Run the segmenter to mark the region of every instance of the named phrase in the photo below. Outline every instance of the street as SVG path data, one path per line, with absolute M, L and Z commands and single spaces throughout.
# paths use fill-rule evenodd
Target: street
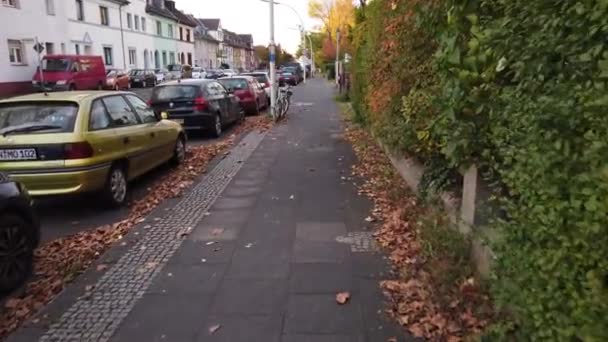
M 70 235 L 83 230 L 92 229 L 119 221 L 125 218 L 129 212 L 129 208 L 115 209 L 106 209 L 95 196 L 95 194 L 85 196 L 48 198 L 36 199 L 36 209 L 39 215 L 42 227 L 41 236 L 43 242 Z M 168 171 L 169 166 L 164 166 L 142 177 L 131 184 L 131 200 L 136 200 L 145 196 L 149 191 L 148 187 Z M 203 134 L 189 134 L 188 146 L 198 146 L 212 143 L 219 140 L 207 137 Z M 135 88 L 130 89 L 147 101 L 151 94 L 152 88 Z M 224 132 L 224 137 L 231 135 L 231 127 Z

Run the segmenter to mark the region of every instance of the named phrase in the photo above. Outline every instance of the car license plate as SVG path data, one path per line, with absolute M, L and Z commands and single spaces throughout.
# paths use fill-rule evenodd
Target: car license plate
M 182 125 L 184 124 L 184 119 L 171 119 L 171 121 L 173 121 Z
M 37 158 L 36 150 L 32 148 L 30 149 L 0 149 L 0 160 L 3 161 L 26 160 L 36 160 Z

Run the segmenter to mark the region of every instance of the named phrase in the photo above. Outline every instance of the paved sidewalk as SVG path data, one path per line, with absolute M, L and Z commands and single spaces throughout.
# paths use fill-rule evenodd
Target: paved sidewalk
M 354 157 L 349 145 L 341 138 L 342 128 L 331 86 L 322 80 L 316 79 L 296 88 L 292 112 L 288 120 L 264 135 L 250 134 L 187 195 L 171 210 L 168 216 L 152 223 L 145 236 L 98 280 L 90 297 L 77 299 L 43 335 L 41 341 L 195 341 L 266 342 L 387 341 L 391 336 L 406 341 L 401 330 L 382 315 L 383 298 L 378 288 L 378 281 L 387 277 L 387 266 L 376 248 L 364 218 L 369 215 L 370 204 L 358 194 L 349 173 Z M 344 305 L 336 304 L 335 294 L 343 291 L 351 292 L 350 301 Z

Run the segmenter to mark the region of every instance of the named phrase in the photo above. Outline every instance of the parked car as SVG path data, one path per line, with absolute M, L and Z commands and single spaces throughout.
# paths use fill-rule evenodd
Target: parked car
M 129 181 L 170 160 L 180 163 L 184 160 L 186 137 L 181 126 L 173 122 L 158 118 L 143 100 L 133 93 L 108 91 L 93 92 L 89 91 L 26 95 L 0 101 L 0 170 L 9 174 L 12 178 L 25 184 L 32 196 L 59 195 L 99 192 L 108 204 L 116 206 L 126 203 Z
M 166 75 L 166 80 L 172 80 L 185 79 L 192 78 L 192 67 L 188 65 L 174 64 L 172 64 L 167 66 L 168 73 Z
M 106 85 L 106 72 L 104 63 L 101 56 L 65 55 L 46 55 L 41 62 L 41 68 L 37 69 L 32 79 L 32 86 L 37 91 L 53 91 L 76 90 L 101 89 Z
M 206 74 L 205 70 L 203 68 L 199 67 L 193 67 L 192 70 L 192 78 L 196 79 L 200 79 L 205 78 Z
M 205 78 L 210 79 L 217 79 L 225 76 L 222 70 L 209 70 L 206 75 Z
M 295 73 L 290 71 L 282 71 L 279 76 L 279 86 L 283 86 L 287 84 L 290 85 L 296 86 L 299 82 L 297 77 Z
M 229 77 L 230 77 L 234 76 L 238 74 L 238 72 L 232 69 L 221 69 L 222 72 L 224 76 Z
M 157 84 L 164 82 L 166 79 L 166 77 L 165 76 L 168 71 L 164 69 L 155 69 L 154 71 L 156 78 Z
M 186 130 L 209 131 L 213 137 L 219 137 L 225 126 L 242 118 L 244 114 L 240 107 L 238 99 L 227 91 L 220 83 L 214 80 L 193 80 L 173 81 L 154 87 L 150 101 L 150 105 L 158 115 L 181 124 Z
M 121 90 L 126 89 L 130 89 L 131 85 L 130 78 L 128 74 L 122 70 L 108 69 L 106 76 L 106 83 L 105 88 L 108 89 Z
M 247 112 L 254 115 L 258 115 L 262 109 L 268 107 L 268 99 L 263 87 L 258 83 L 256 79 L 250 76 L 237 76 L 233 77 L 228 77 L 220 78 L 219 81 L 225 88 L 232 92 L 237 96 L 242 107 Z
M 31 273 L 33 266 L 33 253 L 39 242 L 40 236 L 39 222 L 32 208 L 32 201 L 27 190 L 21 183 L 12 181 L 4 174 L 0 173 L 0 294 L 7 294 L 21 285 Z
M 157 82 L 156 79 L 156 75 L 153 70 L 143 69 L 132 69 L 129 74 L 131 87 L 151 87 L 155 86 Z
M 246 73 L 242 75 L 245 75 L 255 77 L 256 79 L 264 89 L 267 97 L 268 99 L 268 103 L 270 102 L 271 90 L 271 85 L 270 78 L 267 72 L 263 72 L 257 71 L 256 72 Z

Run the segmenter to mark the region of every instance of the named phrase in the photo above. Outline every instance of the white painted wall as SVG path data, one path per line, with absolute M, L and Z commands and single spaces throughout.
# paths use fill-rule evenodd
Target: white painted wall
M 197 39 L 195 42 L 195 48 L 196 64 L 207 69 L 210 68 L 214 69 L 218 67 L 217 60 L 217 52 L 219 48 L 219 43 L 201 39 Z
M 146 0 L 131 0 L 130 4 L 123 8 L 123 28 L 126 53 L 126 69 L 135 68 L 154 68 L 154 52 L 155 46 L 154 41 L 156 33 L 156 17 L 148 15 L 145 10 L 146 4 Z M 135 49 L 136 55 L 136 59 L 134 64 L 130 64 L 129 55 L 128 53 L 129 49 Z M 127 24 L 127 17 L 130 13 L 132 24 L 130 29 Z M 145 18 L 145 31 L 142 25 L 142 18 Z M 135 18 L 137 17 L 139 24 L 135 26 Z
M 184 60 L 180 63 L 185 64 L 189 63 L 188 62 L 188 53 L 192 54 L 192 65 L 196 61 L 194 42 L 194 28 L 180 24 L 177 27 L 176 35 L 176 39 L 178 39 L 177 46 L 177 53 L 184 54 Z M 180 38 L 179 31 L 181 27 L 183 34 L 183 40 L 179 40 Z M 188 38 L 186 33 L 188 29 L 190 32 L 189 40 L 185 40 Z
M 17 8 L 8 7 L 0 4 L 0 21 L 1 25 L 0 36 L 0 77 L 0 83 L 19 82 L 30 81 L 38 64 L 38 55 L 33 49 L 35 36 L 38 36 L 39 41 L 43 43 L 47 42 L 53 44 L 55 54 L 62 54 L 61 44 L 67 44 L 65 33 L 67 24 L 64 7 L 66 0 L 58 0 L 50 1 L 54 6 L 54 15 L 47 14 L 46 0 L 18 0 Z M 14 65 L 9 62 L 8 39 L 21 41 L 23 49 L 23 65 Z

